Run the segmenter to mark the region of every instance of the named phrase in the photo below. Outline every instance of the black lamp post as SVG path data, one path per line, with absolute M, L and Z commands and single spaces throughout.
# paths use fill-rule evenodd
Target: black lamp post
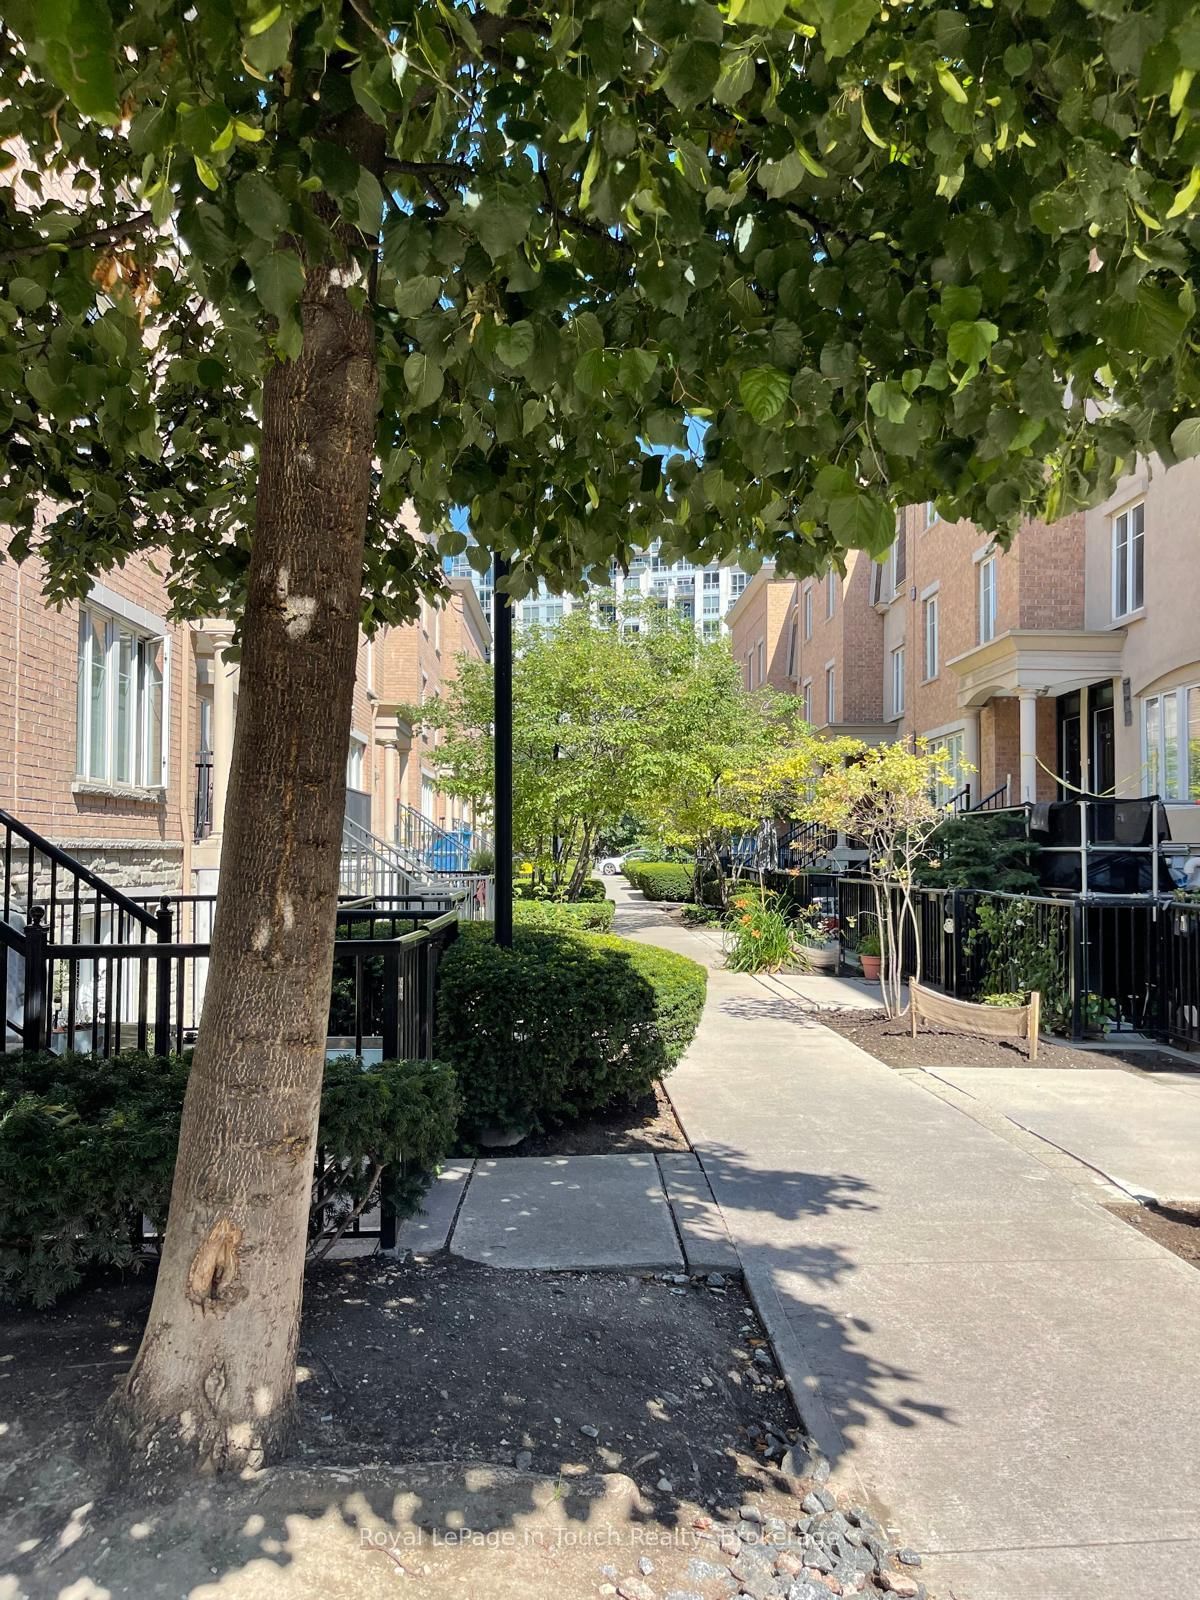
M 501 593 L 500 582 L 509 572 L 509 562 L 498 555 L 494 557 L 492 612 L 494 698 L 494 764 L 495 882 L 494 929 L 496 944 L 511 948 L 513 924 L 512 874 L 513 852 L 513 719 L 512 696 L 512 610 L 509 595 Z

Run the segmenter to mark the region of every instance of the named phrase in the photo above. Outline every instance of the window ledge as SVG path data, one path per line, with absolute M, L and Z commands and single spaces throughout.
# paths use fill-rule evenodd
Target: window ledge
M 1132 622 L 1143 619 L 1147 613 L 1144 604 L 1143 606 L 1119 616 L 1113 618 L 1112 627 L 1123 627 Z
M 71 791 L 73 795 L 119 799 L 141 803 L 158 803 L 165 796 L 165 789 L 161 786 L 150 787 L 137 785 L 119 784 L 84 778 L 77 778 L 72 782 Z
M 926 685 L 937 681 L 939 676 L 938 672 L 922 678 L 921 681 L 922 685 Z

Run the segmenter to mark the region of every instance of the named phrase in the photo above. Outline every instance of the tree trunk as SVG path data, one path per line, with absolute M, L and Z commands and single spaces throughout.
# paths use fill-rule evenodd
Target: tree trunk
M 215 1471 L 257 1464 L 280 1454 L 290 1437 L 308 1216 L 327 1029 L 351 708 L 356 665 L 363 555 L 379 394 L 372 313 L 351 308 L 342 269 L 310 267 L 302 302 L 303 346 L 298 359 L 271 367 L 265 386 L 257 513 L 242 641 L 242 673 L 211 959 L 200 1029 L 187 1090 L 165 1244 L 148 1324 L 133 1368 L 110 1404 L 108 1420 L 120 1441 L 153 1458 L 176 1453 Z

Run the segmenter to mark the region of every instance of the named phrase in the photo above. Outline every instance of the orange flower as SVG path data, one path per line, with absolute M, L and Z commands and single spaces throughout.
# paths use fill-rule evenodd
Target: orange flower
M 739 919 L 740 925 L 744 926 L 750 923 L 752 919 L 747 913 Z
M 761 939 L 762 935 L 761 930 L 757 929 L 752 929 L 751 932 L 753 937 L 757 939 Z

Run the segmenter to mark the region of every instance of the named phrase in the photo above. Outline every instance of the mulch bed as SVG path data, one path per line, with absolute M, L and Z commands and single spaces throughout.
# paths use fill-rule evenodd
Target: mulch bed
M 1037 1067 L 1091 1070 L 1114 1069 L 1142 1072 L 1191 1070 L 1188 1062 L 1155 1050 L 1114 1046 L 1093 1050 L 1079 1049 L 1065 1043 L 1041 1041 L 1037 1063 L 1030 1062 L 1025 1043 L 982 1038 L 962 1033 L 934 1030 L 923 1025 L 915 1041 L 911 1036 L 908 1018 L 890 1019 L 882 1012 L 822 1011 L 818 1020 L 891 1067 Z M 1200 1055 L 1193 1069 L 1200 1072 Z
M 690 1146 L 661 1084 L 656 1084 L 650 1093 L 633 1102 L 620 1103 L 585 1121 L 545 1132 L 530 1134 L 517 1145 L 482 1149 L 479 1153 L 488 1158 L 670 1152 L 688 1152 Z
M 1137 1205 L 1133 1206 L 1113 1206 L 1108 1208 L 1139 1231 L 1193 1266 L 1200 1269 L 1200 1211 L 1155 1205 Z
M 753 1358 L 768 1342 L 739 1284 L 648 1275 L 506 1271 L 444 1257 L 401 1263 L 379 1258 L 322 1263 L 309 1269 L 300 1347 L 298 1460 L 344 1467 L 362 1463 L 489 1462 L 552 1475 L 561 1471 L 620 1472 L 634 1479 L 668 1521 L 678 1505 L 737 1505 L 749 1494 L 787 1494 L 771 1464 L 799 1434 L 799 1423 L 781 1378 Z M 153 1287 L 150 1273 L 130 1281 L 109 1277 L 47 1311 L 0 1315 L 0 1415 L 0 1474 L 6 1503 L 24 1527 L 45 1487 L 45 1460 L 61 1461 L 45 1512 L 71 1510 L 71 1476 L 84 1473 L 86 1423 L 135 1354 Z M 0 1549 L 15 1530 L 0 1511 Z

